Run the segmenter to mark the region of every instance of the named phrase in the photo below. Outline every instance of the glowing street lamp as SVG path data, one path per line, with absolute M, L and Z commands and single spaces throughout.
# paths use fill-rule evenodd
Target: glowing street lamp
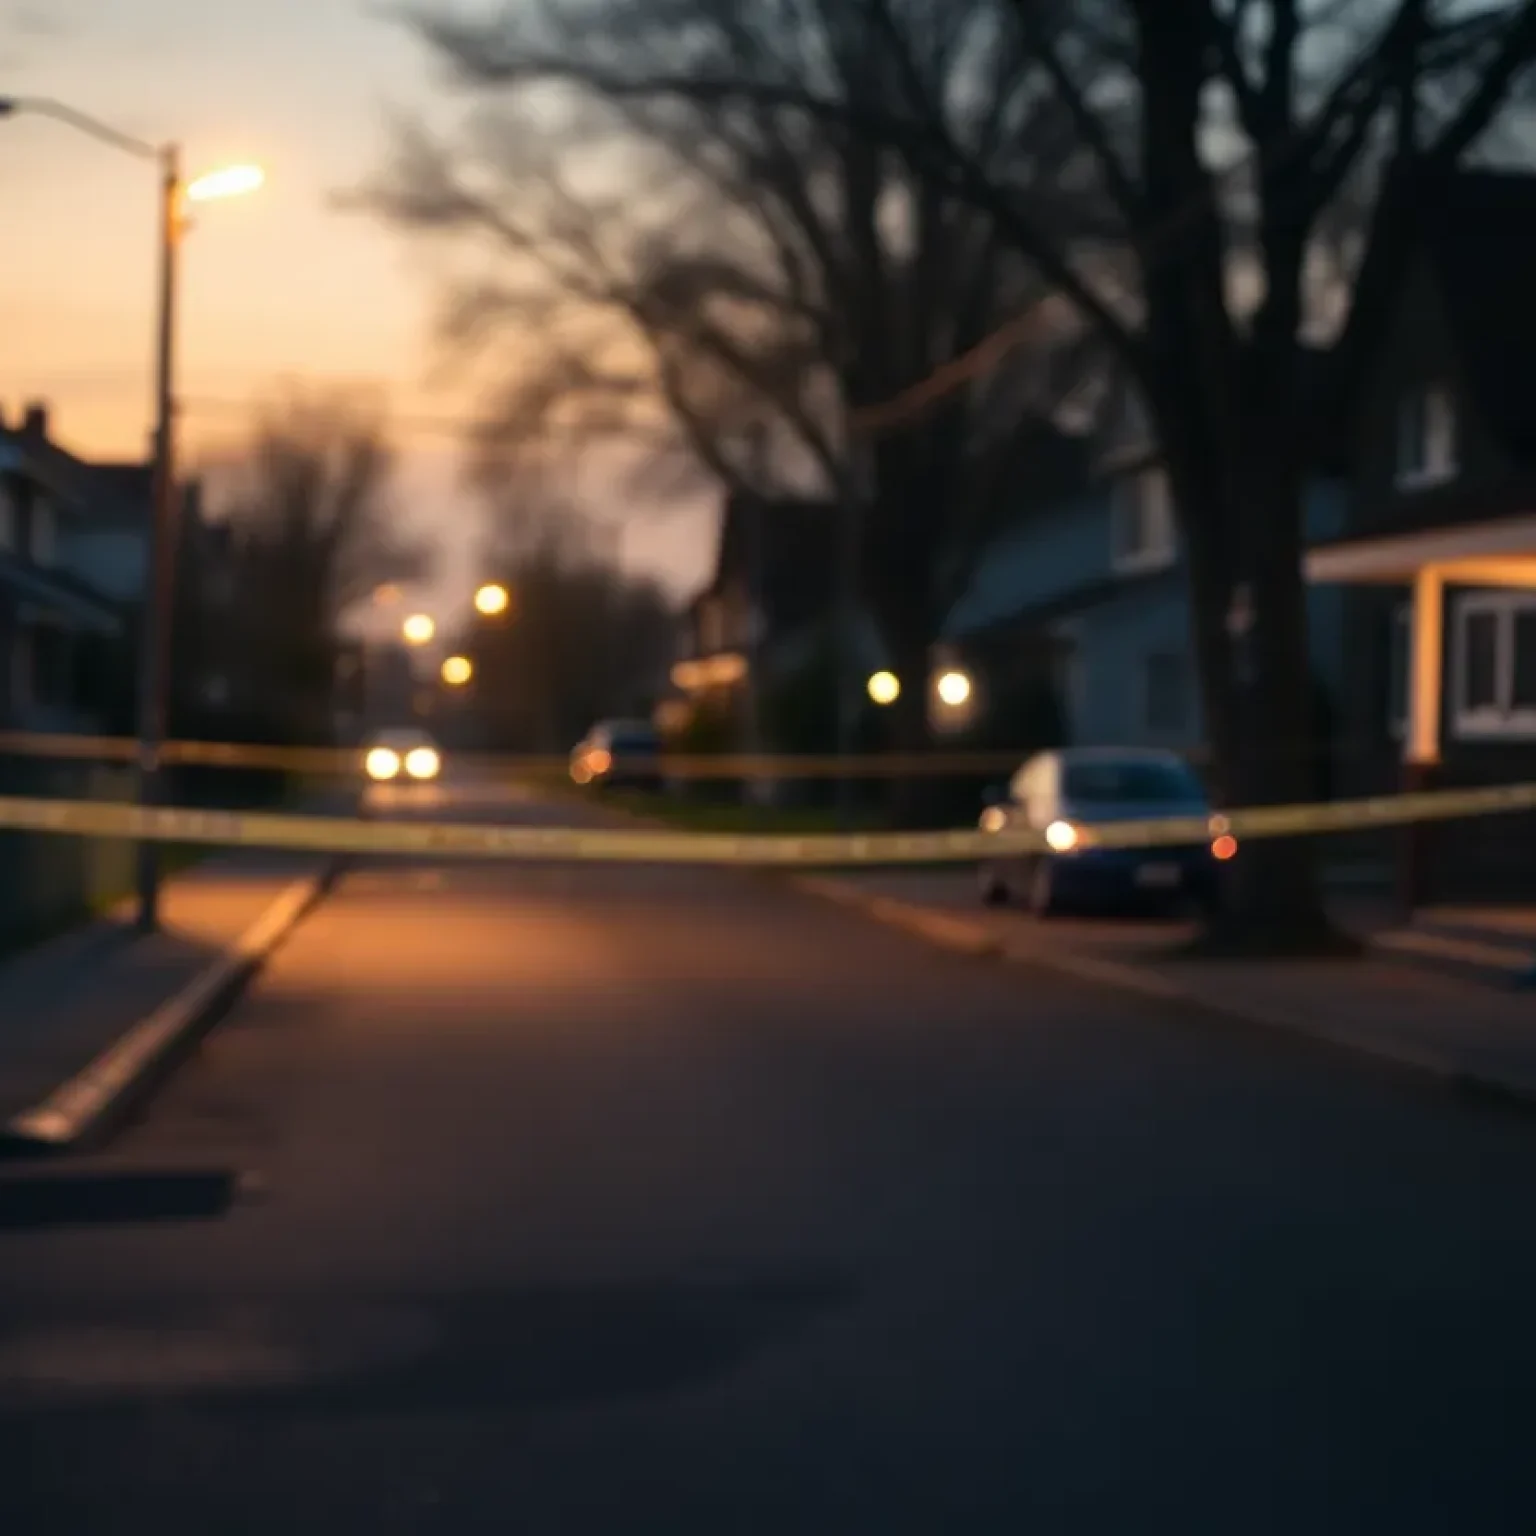
M 868 680 L 867 689 L 870 699 L 878 705 L 885 706 L 894 703 L 900 695 L 900 683 L 896 675 L 888 670 L 875 672 Z
M 473 675 L 473 666 L 470 660 L 463 656 L 455 655 L 445 659 L 441 667 L 441 675 L 444 683 L 452 687 L 461 687 L 468 683 Z
M 194 179 L 186 186 L 184 196 L 191 201 L 207 201 L 246 194 L 259 189 L 264 184 L 265 176 L 261 167 L 246 164 L 229 166 Z
M 411 645 L 425 645 L 433 639 L 436 633 L 435 621 L 426 613 L 415 613 L 406 618 L 402 626 L 402 637 Z
M 506 587 L 498 583 L 488 583 L 479 587 L 474 596 L 474 606 L 482 616 L 493 617 L 506 613 L 510 605 L 510 595 Z
M 943 673 L 937 680 L 936 691 L 941 702 L 951 708 L 958 708 L 964 705 L 971 696 L 972 684 L 968 675 L 961 671 L 952 669 Z

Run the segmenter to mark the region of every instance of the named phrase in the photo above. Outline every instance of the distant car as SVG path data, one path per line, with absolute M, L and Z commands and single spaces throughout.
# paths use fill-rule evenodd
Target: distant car
M 442 770 L 441 753 L 435 741 L 425 732 L 413 729 L 394 729 L 380 732 L 371 739 L 365 752 L 364 769 L 368 778 L 376 783 L 414 782 L 423 783 L 437 780 Z
M 660 757 L 662 748 L 659 733 L 646 721 L 615 720 L 599 722 L 572 751 L 569 770 L 573 781 L 581 785 L 657 789 L 663 784 Z
M 1070 909 L 1171 911 L 1191 903 L 1209 907 L 1220 899 L 1222 865 L 1237 854 L 1237 841 L 1213 818 L 1207 794 L 1196 772 L 1176 753 L 1147 750 L 1081 748 L 1044 752 L 1029 758 L 981 815 L 982 830 L 1028 829 L 1042 834 L 1049 847 L 1039 852 L 981 862 L 979 869 L 980 896 L 991 906 L 1019 899 L 1040 917 Z M 1083 830 L 1118 821 L 1187 818 L 1203 819 L 1210 835 L 1190 845 L 1150 848 L 1096 848 L 1080 846 Z

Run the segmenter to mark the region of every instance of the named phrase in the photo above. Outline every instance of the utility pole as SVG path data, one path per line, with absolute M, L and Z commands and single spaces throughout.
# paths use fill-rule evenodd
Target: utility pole
M 157 805 L 162 791 L 161 756 L 167 728 L 172 610 L 174 602 L 177 531 L 174 441 L 174 377 L 178 259 L 182 220 L 180 155 L 175 144 L 160 150 L 160 199 L 159 284 L 155 363 L 155 445 L 151 518 L 147 543 L 147 578 L 139 656 L 138 747 L 135 799 L 142 808 Z M 158 926 L 161 865 L 159 843 L 144 838 L 137 849 L 137 922 L 141 930 L 152 931 Z

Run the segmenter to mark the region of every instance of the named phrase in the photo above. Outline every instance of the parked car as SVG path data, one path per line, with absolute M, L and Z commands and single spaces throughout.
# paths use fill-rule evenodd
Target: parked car
M 426 732 L 413 729 L 393 729 L 379 732 L 371 740 L 365 752 L 364 769 L 368 778 L 378 784 L 408 781 L 422 783 L 437 780 L 442 770 L 442 756 L 437 744 Z
M 654 727 L 646 721 L 616 720 L 599 722 L 571 752 L 570 771 L 573 781 L 580 785 L 658 790 L 662 784 L 660 736 Z
M 1028 829 L 1041 834 L 1049 846 L 1039 852 L 982 861 L 978 870 L 982 901 L 995 905 L 1020 899 L 1039 917 L 1070 909 L 1170 912 L 1193 902 L 1208 907 L 1220 899 L 1223 864 L 1237 854 L 1237 842 L 1214 817 L 1199 775 L 1178 754 L 1153 750 L 1080 748 L 1042 752 L 1027 760 L 981 814 L 982 830 Z M 1153 848 L 1101 848 L 1084 846 L 1083 830 L 1116 822 L 1201 817 L 1211 835 L 1191 845 Z

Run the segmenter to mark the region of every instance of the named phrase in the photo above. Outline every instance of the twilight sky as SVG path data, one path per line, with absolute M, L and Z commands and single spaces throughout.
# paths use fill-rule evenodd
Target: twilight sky
M 289 380 L 385 386 L 397 415 L 429 419 L 401 435 L 408 451 L 403 483 L 416 518 L 461 529 L 460 548 L 476 533 L 476 512 L 454 488 L 454 439 L 431 422 L 464 414 L 465 402 L 427 386 L 425 362 L 434 287 L 423 256 L 375 223 L 327 210 L 327 196 L 376 170 L 385 147 L 385 110 L 432 105 L 431 66 L 409 36 L 356 0 L 0 0 L 0 94 L 54 97 L 139 137 L 183 144 L 189 175 L 232 161 L 259 161 L 270 179 L 257 195 L 205 206 L 187 246 L 182 292 L 181 383 L 190 452 L 214 450 L 240 428 L 242 405 Z M 0 120 L 0 192 L 5 206 L 0 251 L 0 398 L 11 417 L 26 399 L 49 399 L 60 440 L 84 454 L 135 455 L 147 444 L 154 260 L 154 171 L 48 120 Z M 711 520 L 697 508 L 672 516 L 645 515 L 626 523 L 625 558 L 686 589 L 703 576 L 713 555 Z M 460 557 L 435 600 L 452 603 L 470 574 Z

